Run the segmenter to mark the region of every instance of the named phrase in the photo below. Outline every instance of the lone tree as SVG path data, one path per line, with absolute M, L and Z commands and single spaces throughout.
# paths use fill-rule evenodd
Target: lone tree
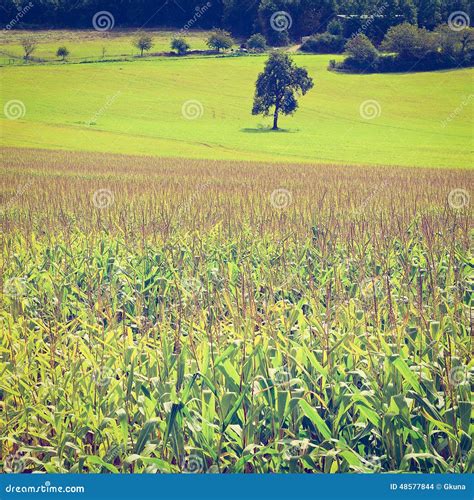
M 23 48 L 24 54 L 24 60 L 27 61 L 32 53 L 36 50 L 37 46 L 37 42 L 31 37 L 26 37 L 21 40 L 21 44 Z
M 252 112 L 253 115 L 263 114 L 265 116 L 269 116 L 273 108 L 273 130 L 278 130 L 278 120 L 280 112 L 286 115 L 292 114 L 298 109 L 297 94 L 305 95 L 314 85 L 313 81 L 309 76 L 305 68 L 301 68 L 296 66 L 288 54 L 279 52 L 273 52 L 269 57 L 265 65 L 264 71 L 258 76 Z
M 153 46 L 153 41 L 151 36 L 146 34 L 141 34 L 143 35 L 140 35 L 135 39 L 133 43 L 136 48 L 138 48 L 141 52 L 141 57 L 143 57 L 144 50 L 145 51 L 146 51 L 150 50 Z
M 225 50 L 231 48 L 234 42 L 229 33 L 223 30 L 217 29 L 210 35 L 207 41 L 208 47 L 217 51 L 219 53 L 221 49 Z
M 69 50 L 64 46 L 62 46 L 58 48 L 56 54 L 57 57 L 61 57 L 64 62 L 66 58 L 70 53 Z
M 177 52 L 179 56 L 187 54 L 185 53 L 190 49 L 190 45 L 189 44 L 184 38 L 174 38 L 171 43 L 171 48 Z

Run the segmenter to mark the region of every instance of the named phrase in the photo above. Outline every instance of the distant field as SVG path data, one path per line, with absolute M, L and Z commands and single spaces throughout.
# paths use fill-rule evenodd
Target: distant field
M 0 58 L 17 57 L 23 57 L 23 50 L 20 43 L 22 38 L 26 36 L 33 37 L 38 42 L 38 46 L 32 57 L 48 60 L 57 60 L 56 53 L 59 46 L 66 46 L 70 52 L 69 60 L 74 61 L 78 59 L 102 57 L 103 48 L 105 51 L 105 57 L 130 56 L 136 56 L 140 54 L 139 50 L 134 47 L 132 43 L 138 32 L 137 30 L 114 30 L 105 32 L 100 32 L 93 30 L 56 30 L 32 32 L 18 30 L 0 33 Z M 170 41 L 180 30 L 170 31 L 141 30 L 152 36 L 154 45 L 149 53 L 170 51 Z M 207 50 L 206 41 L 209 32 L 201 31 L 189 31 L 184 35 L 191 46 L 191 50 Z
M 4 144 L 8 146 L 95 151 L 154 156 L 293 162 L 311 162 L 450 167 L 468 167 L 472 165 L 472 99 L 467 98 L 472 92 L 473 69 L 430 73 L 375 75 L 349 75 L 330 72 L 326 69 L 331 56 L 295 55 L 295 62 L 307 68 L 315 83 L 314 89 L 300 101 L 300 110 L 292 117 L 282 117 L 281 126 L 287 130 L 276 133 L 268 132 L 270 119 L 251 115 L 254 84 L 267 56 L 212 58 L 158 58 L 135 62 L 5 67 L 3 71 L 2 108 L 9 100 L 21 100 L 26 110 L 24 117 L 17 120 L 2 119 Z M 368 119 L 359 111 L 364 102 L 367 114 L 375 110 L 375 117 Z

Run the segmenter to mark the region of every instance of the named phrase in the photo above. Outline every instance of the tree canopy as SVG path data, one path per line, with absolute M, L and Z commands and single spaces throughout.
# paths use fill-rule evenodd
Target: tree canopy
M 207 44 L 209 48 L 216 50 L 219 52 L 221 49 L 224 50 L 231 48 L 234 42 L 230 36 L 230 34 L 222 30 L 216 29 L 210 36 L 207 41 Z
M 372 63 L 378 56 L 378 52 L 370 40 L 363 34 L 359 34 L 348 41 L 345 46 L 346 51 L 356 64 L 361 65 L 366 65 Z
M 171 42 L 171 48 L 176 51 L 179 55 L 184 55 L 190 48 L 190 44 L 183 38 L 173 38 Z
M 99 11 L 108 11 L 114 16 L 115 26 L 167 27 L 171 26 L 180 27 L 192 22 L 193 28 L 219 28 L 228 30 L 237 35 L 249 35 L 259 32 L 268 38 L 274 31 L 270 23 L 271 15 L 279 11 L 287 12 L 291 18 L 290 39 L 325 32 L 337 14 L 347 16 L 345 23 L 345 36 L 348 37 L 368 22 L 362 18 L 348 16 L 375 15 L 367 30 L 367 36 L 381 38 L 391 26 L 404 22 L 418 23 L 420 27 L 432 29 L 438 24 L 447 22 L 450 15 L 456 11 L 464 11 L 474 23 L 474 3 L 470 0 L 267 0 L 214 0 L 210 3 L 203 0 L 180 0 L 176 2 L 157 2 L 153 0 L 84 0 L 39 0 L 21 19 L 15 26 L 32 27 L 73 27 L 92 28 L 91 18 Z M 0 20 L 4 26 L 16 19 L 19 12 L 29 4 L 29 0 L 3 0 L 0 12 Z M 153 15 L 159 8 L 159 15 Z
M 58 48 L 56 53 L 57 57 L 61 57 L 63 61 L 64 61 L 69 54 L 69 50 L 64 46 L 62 46 Z
M 298 109 L 297 94 L 305 95 L 314 85 L 313 81 L 304 68 L 297 67 L 288 54 L 281 52 L 273 52 L 269 57 L 265 65 L 264 71 L 258 76 L 255 93 L 252 114 L 256 115 L 261 114 L 268 116 L 273 112 L 273 130 L 278 130 L 278 119 L 280 113 L 287 115 L 292 114 Z
M 139 35 L 134 39 L 133 44 L 133 45 L 141 51 L 141 56 L 143 56 L 144 51 L 149 51 L 153 46 L 153 42 L 152 37 L 148 35 L 145 33 Z

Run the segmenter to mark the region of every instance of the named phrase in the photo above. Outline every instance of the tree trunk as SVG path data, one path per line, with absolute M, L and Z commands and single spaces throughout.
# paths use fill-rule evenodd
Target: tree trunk
M 274 114 L 273 122 L 273 126 L 272 130 L 278 130 L 278 118 L 279 112 L 278 108 L 276 108 Z
M 141 49 L 141 57 L 143 57 L 143 55 L 144 49 Z

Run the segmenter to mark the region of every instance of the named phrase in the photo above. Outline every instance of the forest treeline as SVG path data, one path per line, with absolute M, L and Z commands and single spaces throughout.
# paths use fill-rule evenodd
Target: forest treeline
M 356 32 L 367 22 L 362 18 L 349 18 L 349 16 L 374 16 L 371 28 L 374 37 L 381 37 L 393 25 L 407 22 L 431 29 L 441 23 L 446 23 L 453 12 L 462 11 L 474 21 L 474 3 L 470 0 L 208 0 L 13 0 L 0 0 L 0 17 L 4 27 L 14 19 L 14 28 L 53 28 L 66 27 L 86 28 L 91 27 L 91 18 L 99 11 L 107 11 L 113 14 L 116 26 L 149 28 L 160 27 L 224 28 L 236 35 L 248 35 L 259 32 L 266 34 L 271 30 L 270 18 L 275 12 L 284 11 L 291 15 L 290 37 L 295 40 L 304 36 L 326 31 L 328 23 L 337 15 L 347 15 L 346 30 Z

